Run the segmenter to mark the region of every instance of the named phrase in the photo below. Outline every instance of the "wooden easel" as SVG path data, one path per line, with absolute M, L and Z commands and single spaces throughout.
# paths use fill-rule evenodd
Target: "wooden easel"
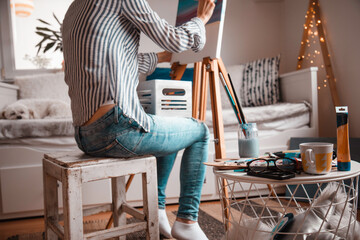
M 210 93 L 212 112 L 214 134 L 215 154 L 216 159 L 226 159 L 226 154 L 224 136 L 224 130 L 222 114 L 222 109 L 220 93 L 220 74 L 221 74 L 234 100 L 235 98 L 234 91 L 231 84 L 224 64 L 221 58 L 211 59 L 208 57 L 203 59 L 203 61 L 194 63 L 193 91 L 192 112 L 192 117 L 200 120 L 201 121 L 205 121 L 207 94 L 208 87 L 210 87 Z M 177 63 L 172 64 L 171 80 L 181 80 L 186 68 L 186 65 L 181 65 Z M 224 198 L 220 200 L 223 202 L 224 210 L 224 214 L 227 219 L 229 219 L 228 198 L 228 193 L 225 179 L 222 179 L 223 193 Z M 229 229 L 229 225 L 227 224 L 225 229 Z
M 201 121 L 205 121 L 207 93 L 207 88 L 210 87 L 210 93 L 214 131 L 215 147 L 215 154 L 217 159 L 225 159 L 226 157 L 224 137 L 224 131 L 222 115 L 222 111 L 220 93 L 220 73 L 222 74 L 229 89 L 232 96 L 234 97 L 234 93 L 229 80 L 225 67 L 221 58 L 211 59 L 207 57 L 202 60 L 204 61 L 194 63 L 193 91 L 192 116 L 193 117 Z M 172 66 L 172 71 L 171 76 L 172 80 L 180 80 L 186 68 L 186 65 L 181 65 L 175 62 Z
M 324 31 L 322 24 L 323 24 L 319 4 L 319 0 L 309 0 L 309 4 L 306 17 L 306 21 L 304 25 L 304 29 L 298 58 L 297 67 L 298 70 L 302 68 L 302 64 L 305 57 L 304 55 L 306 49 L 309 32 L 310 23 L 313 15 L 315 19 L 315 24 L 317 28 L 320 45 L 326 72 L 327 77 L 329 81 L 329 85 L 334 106 L 340 106 L 340 102 L 337 91 L 335 79 L 332 68 L 331 64 L 330 57 L 325 36 Z

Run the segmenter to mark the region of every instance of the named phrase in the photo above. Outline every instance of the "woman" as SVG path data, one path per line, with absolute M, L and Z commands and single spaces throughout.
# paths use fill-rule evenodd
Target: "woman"
M 80 149 L 86 153 L 93 156 L 130 157 L 147 154 L 151 154 L 157 157 L 160 232 L 167 237 L 173 236 L 178 239 L 208 239 L 197 223 L 201 191 L 205 173 L 203 162 L 207 161 L 209 136 L 207 125 L 190 118 L 161 117 L 146 114 L 140 104 L 136 91 L 139 72 L 150 73 L 154 70 L 158 62 L 169 61 L 169 52 L 179 52 L 191 49 L 195 51 L 201 50 L 205 43 L 205 25 L 211 16 L 215 6 L 213 0 L 199 0 L 197 17 L 178 27 L 171 26 L 151 9 L 146 0 L 75 0 L 69 8 L 63 23 L 63 48 L 65 63 L 65 80 L 69 87 L 76 141 Z M 180 182 L 181 186 L 177 218 L 171 230 L 165 211 L 165 188 L 178 151 L 185 148 L 180 171 Z M 140 32 L 144 33 L 167 52 L 138 54 Z

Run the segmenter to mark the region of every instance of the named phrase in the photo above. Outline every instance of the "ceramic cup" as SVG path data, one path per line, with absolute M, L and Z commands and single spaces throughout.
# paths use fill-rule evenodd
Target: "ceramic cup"
M 306 173 L 313 174 L 325 174 L 330 173 L 331 169 L 333 150 L 333 144 L 328 143 L 311 142 L 313 143 L 300 143 L 300 150 L 302 162 L 303 169 Z

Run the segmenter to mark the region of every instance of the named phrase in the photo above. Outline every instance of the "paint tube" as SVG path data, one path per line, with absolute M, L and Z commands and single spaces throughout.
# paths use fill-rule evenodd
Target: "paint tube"
M 351 167 L 351 161 L 349 144 L 348 113 L 348 108 L 347 106 L 344 106 L 340 107 L 336 107 L 337 129 L 337 167 L 339 171 L 350 171 Z

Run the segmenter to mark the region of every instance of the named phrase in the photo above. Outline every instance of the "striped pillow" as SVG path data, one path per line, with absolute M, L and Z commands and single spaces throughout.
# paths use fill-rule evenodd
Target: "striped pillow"
M 267 105 L 274 104 L 278 102 L 280 98 L 279 85 L 279 69 L 280 55 L 276 56 L 277 57 L 259 59 L 245 64 L 242 81 L 240 89 L 240 93 L 241 103 L 243 107 L 247 107 Z

